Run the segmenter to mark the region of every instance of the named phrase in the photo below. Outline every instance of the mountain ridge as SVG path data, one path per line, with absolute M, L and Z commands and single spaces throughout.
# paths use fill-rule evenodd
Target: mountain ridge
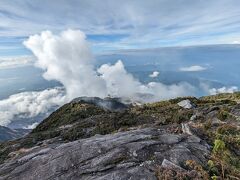
M 23 179 L 27 177 L 33 180 L 37 177 L 41 179 L 64 179 L 68 178 L 75 179 L 158 179 L 202 179 L 215 178 L 224 179 L 239 178 L 240 156 L 240 130 L 240 112 L 240 92 L 230 94 L 222 94 L 200 98 L 190 97 L 184 97 L 153 103 L 125 107 L 120 111 L 114 111 L 101 107 L 98 102 L 104 102 L 104 100 L 98 99 L 81 98 L 64 105 L 39 124 L 30 134 L 17 140 L 1 143 L 0 157 L 0 177 L 4 179 Z M 188 108 L 180 107 L 182 101 L 192 103 Z M 114 104 L 119 99 L 113 99 Z M 111 102 L 111 97 L 106 100 Z

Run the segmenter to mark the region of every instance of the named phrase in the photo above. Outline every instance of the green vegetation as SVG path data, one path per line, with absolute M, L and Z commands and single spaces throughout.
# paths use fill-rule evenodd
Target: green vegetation
M 225 142 L 219 139 L 217 139 L 214 141 L 214 145 L 210 160 L 209 161 L 208 163 L 209 167 L 209 174 L 211 175 L 212 179 L 216 178 L 227 179 L 236 179 L 240 178 L 240 159 L 235 155 L 230 152 L 226 147 Z
M 167 101 L 164 101 L 150 104 L 146 104 L 140 107 L 136 107 L 130 110 L 135 114 L 140 114 L 145 116 L 154 118 L 157 123 L 163 125 L 177 123 L 181 123 L 185 121 L 188 121 L 193 114 L 193 110 L 189 109 L 190 110 L 184 109 L 183 109 L 176 104 L 175 101 L 176 100 L 171 100 Z
M 102 109 L 93 105 L 84 103 L 68 103 L 70 104 L 66 104 L 53 113 L 35 128 L 32 132 L 33 133 L 48 130 L 65 125 L 71 124 L 75 122 L 92 116 L 106 113 L 107 112 Z
M 238 102 L 240 99 L 240 92 L 237 92 L 233 93 L 224 93 L 210 96 L 206 96 L 199 99 L 203 100 L 207 100 L 210 101 L 208 100 L 217 101 L 222 101 L 226 100 L 228 102 Z
M 158 167 L 156 170 L 156 176 L 160 179 L 235 179 L 239 178 L 240 170 L 240 160 L 239 156 L 240 150 L 240 133 L 239 122 L 236 117 L 232 114 L 232 109 L 236 107 L 237 103 L 240 102 L 240 93 L 223 94 L 205 97 L 199 99 L 192 97 L 179 98 L 153 103 L 145 104 L 141 106 L 134 106 L 123 112 L 110 112 L 93 105 L 84 103 L 69 103 L 63 106 L 53 113 L 35 128 L 30 134 L 23 138 L 17 140 L 6 142 L 0 144 L 0 163 L 7 159 L 12 157 L 18 151 L 46 143 L 54 142 L 66 142 L 73 141 L 78 139 L 90 137 L 96 134 L 110 134 L 119 131 L 126 131 L 132 128 L 153 127 L 160 127 L 163 125 L 171 125 L 170 131 L 176 133 L 181 133 L 181 123 L 190 121 L 191 116 L 197 113 L 200 114 L 192 123 L 198 136 L 202 139 L 207 141 L 213 148 L 207 166 L 202 167 L 191 160 L 185 163 L 189 171 L 184 173 Z M 177 103 L 184 99 L 188 99 L 196 105 L 197 109 L 185 109 L 178 106 Z M 213 122 L 214 118 L 219 120 L 219 122 Z M 194 174 L 193 172 L 199 172 Z
M 188 169 L 188 171 L 177 171 L 173 169 L 164 168 L 160 166 L 155 170 L 156 174 L 156 176 L 158 179 L 159 180 L 185 180 L 200 179 L 207 180 L 209 179 L 209 175 L 207 171 L 200 165 L 194 161 L 193 160 L 189 160 L 187 161 L 186 162 L 186 166 Z

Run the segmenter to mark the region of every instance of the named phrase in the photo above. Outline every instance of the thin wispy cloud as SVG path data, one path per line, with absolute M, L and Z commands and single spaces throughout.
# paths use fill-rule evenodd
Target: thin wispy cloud
M 206 67 L 201 66 L 197 65 L 193 65 L 193 66 L 186 67 L 182 67 L 178 70 L 185 72 L 194 72 L 203 71 L 207 69 Z
M 240 25 L 239 19 L 240 15 L 240 2 L 236 0 L 219 0 L 201 1 L 179 0 L 174 1 L 164 0 L 155 1 L 136 0 L 131 1 L 127 0 L 119 1 L 104 0 L 104 2 L 96 0 L 89 1 L 85 0 L 78 1 L 76 0 L 34 0 L 36 1 L 28 0 L 2 0 L 0 3 L 0 36 L 17 37 L 25 37 L 42 31 L 47 29 L 55 32 L 59 32 L 67 28 L 80 29 L 87 34 L 89 38 L 94 44 L 95 49 L 107 47 L 105 49 L 138 48 L 143 48 L 165 46 L 187 45 L 208 44 L 232 43 L 235 39 L 239 39 L 240 35 L 239 29 Z
M 12 57 L 0 58 L 0 70 L 3 69 L 7 69 L 20 67 L 24 66 L 33 65 L 34 63 L 34 57 L 30 56 L 21 56 L 17 57 Z

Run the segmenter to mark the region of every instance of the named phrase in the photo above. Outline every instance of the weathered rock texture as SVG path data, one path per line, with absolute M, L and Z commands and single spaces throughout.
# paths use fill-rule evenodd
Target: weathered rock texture
M 206 164 L 209 153 L 209 147 L 202 141 L 194 135 L 180 134 L 169 134 L 164 129 L 148 128 L 135 130 L 107 135 L 98 135 L 85 139 L 53 146 L 40 147 L 30 151 L 21 156 L 6 163 L 0 166 L 0 174 L 2 178 L 11 179 L 42 179 L 94 179 L 104 179 L 108 180 L 113 179 L 120 179 L 124 180 L 129 179 L 156 179 L 155 172 L 156 167 L 163 162 L 164 159 L 170 161 L 175 167 L 184 168 L 185 162 L 190 159 L 194 160 L 202 165 Z

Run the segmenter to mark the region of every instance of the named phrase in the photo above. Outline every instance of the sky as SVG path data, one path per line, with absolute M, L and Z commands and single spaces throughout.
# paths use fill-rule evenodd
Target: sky
M 36 126 L 41 120 L 58 107 L 80 96 L 95 96 L 104 98 L 109 95 L 116 97 L 129 98 L 133 101 L 150 102 L 182 96 L 198 96 L 228 92 L 231 93 L 239 90 L 240 40 L 240 0 L 234 0 L 87 0 L 0 0 L 0 125 L 8 126 L 14 128 L 27 128 Z
M 23 56 L 32 54 L 22 44 L 23 40 L 27 39 L 30 35 L 38 33 L 45 30 L 49 30 L 55 33 L 59 33 L 64 30 L 69 29 L 79 29 L 84 32 L 91 43 L 94 53 L 102 53 L 109 51 L 123 49 L 137 49 L 161 47 L 172 46 L 185 46 L 209 44 L 227 44 L 240 43 L 240 0 L 147 0 L 119 0 L 56 0 L 0 0 L 0 57 L 13 56 Z

